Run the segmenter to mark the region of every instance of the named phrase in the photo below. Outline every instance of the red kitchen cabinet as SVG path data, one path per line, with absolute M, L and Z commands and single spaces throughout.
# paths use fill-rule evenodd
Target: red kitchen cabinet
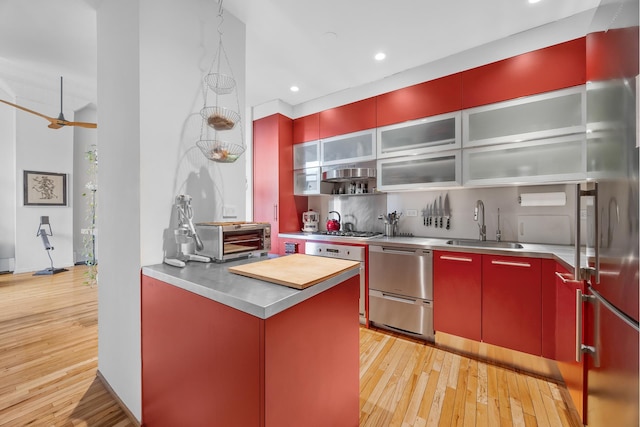
M 482 337 L 484 342 L 535 355 L 541 355 L 541 260 L 532 258 L 487 255 L 483 255 L 482 286 Z
M 556 312 L 557 308 L 556 299 L 556 295 L 557 277 L 555 273 L 557 270 L 557 264 L 554 260 L 548 259 L 541 259 L 542 274 L 541 286 L 542 336 L 542 356 L 549 359 L 555 359 L 556 331 Z
M 326 138 L 374 128 L 376 127 L 376 98 L 374 97 L 319 112 L 319 139 Z
M 289 426 L 358 426 L 358 411 L 359 324 L 356 310 L 359 278 L 355 276 L 265 320 L 156 279 L 143 275 L 141 288 L 142 424 L 149 427 L 176 426 L 274 427 Z
M 519 55 L 462 72 L 462 108 L 464 109 L 546 92 L 584 84 L 586 80 L 586 38 L 582 37 L 574 40 Z
M 267 222 L 271 223 L 272 253 L 278 253 L 280 245 L 277 234 L 281 231 L 301 230 L 301 214 L 307 210 L 307 197 L 294 196 L 293 189 L 293 169 L 292 120 L 280 114 L 270 116 L 254 121 L 253 126 L 253 159 L 254 209 L 253 213 L 254 221 Z
M 588 34 L 586 37 L 586 63 L 587 73 L 586 77 L 588 81 L 598 81 L 622 78 L 622 77 L 633 78 L 639 73 L 638 55 L 639 43 L 639 29 L 636 25 L 635 27 L 611 29 L 607 31 Z M 630 54 L 634 52 L 637 54 Z
M 293 121 L 293 143 L 295 144 L 318 140 L 320 138 L 319 129 L 319 121 L 320 113 L 315 113 L 310 115 L 298 118 Z
M 436 332 L 443 332 L 471 339 L 477 341 L 481 341 L 482 303 L 482 255 L 477 254 L 452 252 L 434 251 L 433 276 L 434 316 L 434 328 Z
M 462 109 L 462 73 L 458 73 L 400 89 L 377 96 L 377 126 L 379 127 L 460 110 Z
M 572 280 L 574 276 L 558 263 L 556 267 L 555 290 L 556 309 L 555 324 L 556 328 L 555 335 L 556 340 L 555 347 L 555 359 L 576 408 L 581 418 L 585 423 L 586 405 L 586 398 L 585 393 L 587 371 L 584 356 L 581 362 L 576 362 L 576 296 L 577 290 L 585 291 L 584 282 Z

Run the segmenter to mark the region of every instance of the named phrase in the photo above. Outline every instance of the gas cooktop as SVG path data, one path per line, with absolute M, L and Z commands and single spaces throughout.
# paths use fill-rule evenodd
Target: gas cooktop
M 311 234 L 331 236 L 342 237 L 370 238 L 382 235 L 384 233 L 379 232 L 357 231 L 319 231 L 313 232 Z

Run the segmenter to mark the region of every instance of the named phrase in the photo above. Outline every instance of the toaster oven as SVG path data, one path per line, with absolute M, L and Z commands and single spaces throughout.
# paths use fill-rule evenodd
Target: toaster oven
M 203 249 L 197 252 L 199 254 L 210 257 L 216 262 L 224 262 L 229 260 L 247 257 L 255 257 L 267 255 L 271 248 L 271 228 L 270 223 L 224 222 L 205 222 L 195 224 L 196 231 L 203 243 Z

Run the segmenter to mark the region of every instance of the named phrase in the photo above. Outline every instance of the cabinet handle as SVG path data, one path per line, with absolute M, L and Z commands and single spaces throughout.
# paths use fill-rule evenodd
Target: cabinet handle
M 569 273 L 565 273 L 555 272 L 555 275 L 559 278 L 560 278 L 563 283 L 573 282 L 577 281 L 572 278 L 566 278 L 565 276 L 569 276 L 571 277 L 571 274 Z
M 464 257 L 457 257 L 451 256 L 444 255 L 440 256 L 440 259 L 445 260 L 455 261 L 466 262 L 470 262 L 474 261 L 470 258 Z
M 275 204 L 274 205 L 274 221 L 277 221 L 278 219 L 278 214 L 277 210 L 278 212 L 277 206 L 279 205 Z
M 491 263 L 495 265 L 502 265 L 506 266 L 523 267 L 527 268 L 531 267 L 530 263 L 520 262 L 513 262 L 496 260 L 492 260 Z
M 399 298 L 401 297 L 392 296 L 388 294 L 382 293 L 382 297 L 385 299 L 387 299 L 393 301 L 404 303 L 414 304 L 417 301 L 413 299 Z

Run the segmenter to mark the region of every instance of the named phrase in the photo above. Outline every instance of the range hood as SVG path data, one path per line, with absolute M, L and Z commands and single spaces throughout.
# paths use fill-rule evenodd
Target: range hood
M 322 181 L 327 182 L 347 182 L 357 180 L 367 180 L 372 178 L 376 178 L 376 168 L 358 167 L 354 167 L 352 168 L 343 168 L 333 169 L 322 172 Z

